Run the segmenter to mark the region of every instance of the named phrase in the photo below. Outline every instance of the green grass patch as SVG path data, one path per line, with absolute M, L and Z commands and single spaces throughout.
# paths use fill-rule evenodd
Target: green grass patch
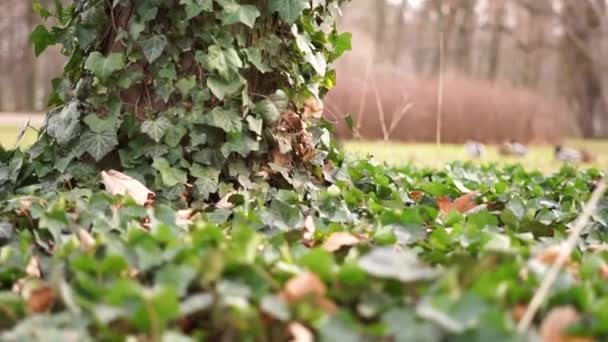
M 1 146 L 7 149 L 11 149 L 17 147 L 17 139 L 21 129 L 20 127 L 12 126 L 0 126 L 0 142 Z M 34 128 L 28 128 L 23 136 L 19 142 L 18 146 L 23 148 L 32 145 L 35 141 L 38 134 Z
M 393 165 L 412 164 L 418 166 L 439 168 L 450 162 L 458 160 L 470 160 L 463 145 L 443 145 L 439 148 L 434 144 L 383 142 L 371 142 L 349 141 L 343 144 L 346 151 L 360 158 L 364 158 L 371 155 L 375 160 Z M 530 147 L 530 153 L 524 158 L 506 157 L 499 155 L 497 146 L 487 146 L 485 156 L 472 162 L 479 163 L 497 163 L 502 165 L 518 163 L 528 169 L 546 171 L 554 171 L 560 168 L 563 163 L 554 159 L 554 147 L 549 145 L 534 145 Z M 566 146 L 577 148 L 585 148 L 597 156 L 596 163 L 585 166 L 598 167 L 604 169 L 608 168 L 608 140 L 572 140 L 565 143 Z

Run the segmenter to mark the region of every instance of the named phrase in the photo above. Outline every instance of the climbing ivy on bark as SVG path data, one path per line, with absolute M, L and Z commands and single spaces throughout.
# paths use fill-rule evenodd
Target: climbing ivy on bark
M 350 35 L 337 33 L 334 19 L 343 0 L 112 0 L 76 0 L 69 6 L 58 1 L 52 10 L 35 3 L 34 8 L 43 18 L 55 23 L 51 28 L 41 24 L 32 34 L 36 54 L 41 54 L 48 46 L 59 44 L 68 59 L 62 76 L 54 80 L 47 118 L 38 140 L 27 152 L 14 151 L 3 153 L 0 180 L 4 194 L 27 184 L 39 189 L 79 186 L 92 187 L 98 185 L 99 170 L 117 169 L 147 184 L 168 200 L 207 201 L 239 188 L 247 188 L 258 182 L 293 187 L 294 179 L 304 176 L 322 181 L 323 168 L 332 152 L 329 128 L 321 117 L 323 109 L 321 99 L 337 80 L 331 64 L 350 47 Z

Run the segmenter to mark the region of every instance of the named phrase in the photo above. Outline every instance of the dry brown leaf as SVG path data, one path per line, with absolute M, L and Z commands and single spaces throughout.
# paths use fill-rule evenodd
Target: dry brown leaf
M 322 101 L 318 99 L 313 96 L 312 96 L 307 100 L 305 101 L 304 106 L 304 118 L 307 119 L 319 119 L 322 117 L 324 109 L 324 105 Z
M 515 321 L 519 322 L 524 316 L 527 310 L 527 305 L 520 304 L 518 305 L 517 305 L 511 309 L 511 315 Z
M 547 266 L 552 266 L 557 259 L 563 247 L 560 245 L 553 245 L 541 251 L 536 257 L 536 259 Z M 578 264 L 574 261 L 568 256 L 566 260 L 564 265 L 566 269 L 572 273 L 578 273 Z
M 27 306 L 30 311 L 36 313 L 40 313 L 45 312 L 53 307 L 55 303 L 57 298 L 57 294 L 54 288 L 45 284 L 34 289 L 30 292 L 26 302 L 27 302 Z
M 215 208 L 220 209 L 232 209 L 234 206 L 234 204 L 228 200 L 232 197 L 232 196 L 237 193 L 234 191 L 232 191 L 228 193 L 216 203 Z
M 177 222 L 181 224 L 190 225 L 194 224 L 193 223 L 192 219 L 194 212 L 192 209 L 184 209 L 186 210 L 181 210 L 177 211 Z
M 155 193 L 148 189 L 147 187 L 137 180 L 125 174 L 114 170 L 111 170 L 107 172 L 103 170 L 101 174 L 103 183 L 107 191 L 113 195 L 129 195 L 139 204 L 143 206 L 152 202 L 155 197 Z
M 303 236 L 303 237 L 302 241 L 305 246 L 310 248 L 314 246 L 314 236 L 316 229 L 314 222 L 314 220 L 312 216 L 307 216 L 304 223 Z
M 413 191 L 409 193 L 409 197 L 416 202 L 420 201 L 424 195 L 421 191 Z
M 81 243 L 81 246 L 85 249 L 90 249 L 94 247 L 96 243 L 95 239 L 93 237 L 89 232 L 84 229 L 79 229 L 78 233 L 78 237 Z
M 608 265 L 605 264 L 601 266 L 600 271 L 600 275 L 603 279 L 608 280 Z
M 292 339 L 290 339 L 290 342 L 314 342 L 314 336 L 312 332 L 308 328 L 301 324 L 297 322 L 291 322 L 288 326 L 288 330 L 291 335 Z
M 40 278 L 41 276 L 40 262 L 37 256 L 32 256 L 25 270 L 27 276 L 35 278 Z
M 444 196 L 439 198 L 437 203 L 440 210 L 442 214 L 447 214 L 453 210 L 455 210 L 461 213 L 465 213 L 471 210 L 477 206 L 476 199 L 480 194 L 476 192 L 471 192 L 460 197 L 451 202 L 448 197 Z
M 344 247 L 348 247 L 356 245 L 361 242 L 361 238 L 351 233 L 347 232 L 337 232 L 330 235 L 328 239 L 325 242 L 322 247 L 327 251 L 331 252 L 335 252 Z
M 285 284 L 284 293 L 288 302 L 295 302 L 309 295 L 321 297 L 325 296 L 327 289 L 324 283 L 319 278 L 317 275 L 311 272 L 303 272 L 293 277 Z
M 565 334 L 565 329 L 579 321 L 580 317 L 577 311 L 572 306 L 564 306 L 552 309 L 543 321 L 540 329 L 543 342 L 591 342 L 595 340 L 587 337 L 570 336 Z

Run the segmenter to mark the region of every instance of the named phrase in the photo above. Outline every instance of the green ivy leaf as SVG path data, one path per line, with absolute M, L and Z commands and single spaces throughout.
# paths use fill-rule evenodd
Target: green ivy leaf
M 273 69 L 267 64 L 263 61 L 263 58 L 261 49 L 252 47 L 244 50 L 250 63 L 254 65 L 260 72 L 264 73 L 271 72 Z
M 79 148 L 83 149 L 97 161 L 99 161 L 115 148 L 118 144 L 117 137 L 115 133 L 106 131 L 97 133 L 92 131 L 88 131 L 82 135 L 80 139 Z
M 46 127 L 46 131 L 51 137 L 55 138 L 58 144 L 63 145 L 70 141 L 76 134 L 79 131 L 80 127 L 79 121 L 81 114 L 78 109 L 78 101 L 73 101 L 64 107 L 61 112 L 49 114 L 49 118 Z
M 378 247 L 362 257 L 359 261 L 359 266 L 369 274 L 381 278 L 390 278 L 397 279 L 403 282 L 410 282 L 434 278 L 436 274 L 434 270 L 421 264 L 416 255 L 410 251 L 403 251 L 397 252 L 391 247 Z
M 243 87 L 244 83 L 243 79 L 237 74 L 233 74 L 229 79 L 225 79 L 221 77 L 213 76 L 208 77 L 207 81 L 207 85 L 213 94 L 220 100 L 222 100 L 228 96 L 236 94 Z
M 257 104 L 254 110 L 255 113 L 260 115 L 266 123 L 273 123 L 277 121 L 280 117 L 280 113 L 277 107 L 274 102 L 268 99 L 266 99 L 261 101 Z
M 115 72 L 123 69 L 125 66 L 123 54 L 119 53 L 111 53 L 108 57 L 104 57 L 100 52 L 94 52 L 90 54 L 85 63 L 85 69 L 90 71 L 98 78 L 102 81 L 102 82 L 106 80 Z
M 208 198 L 210 194 L 216 193 L 218 190 L 220 170 L 210 167 L 204 167 L 198 164 L 194 164 L 190 170 L 191 175 L 196 178 L 195 185 L 203 198 L 206 199 Z
M 239 134 L 231 134 L 228 140 L 222 147 L 222 152 L 225 157 L 227 157 L 233 152 L 237 153 L 243 157 L 247 157 L 251 152 L 259 150 L 259 142 L 253 139 L 245 134 L 237 133 Z
M 48 47 L 57 43 L 54 35 L 50 32 L 42 25 L 38 25 L 34 30 L 31 35 L 31 39 L 34 45 L 36 57 L 40 56 Z
M 153 162 L 152 167 L 160 172 L 162 180 L 164 185 L 168 187 L 172 187 L 179 184 L 185 184 L 187 180 L 187 173 L 180 169 L 171 167 L 171 166 L 167 160 L 163 158 L 156 158 Z
M 241 23 L 251 28 L 254 26 L 256 20 L 260 15 L 260 13 L 256 6 L 250 5 L 242 5 L 235 3 L 230 3 L 223 6 L 223 12 L 221 17 L 223 25 L 229 25 L 239 23 Z
M 205 123 L 213 127 L 219 128 L 227 132 L 240 132 L 242 129 L 242 118 L 237 112 L 217 107 L 205 116 Z
M 216 71 L 225 78 L 229 78 L 231 74 L 231 71 L 237 71 L 244 66 L 238 54 L 233 48 L 224 49 L 217 45 L 213 45 L 208 48 L 208 52 L 206 56 L 197 58 L 203 62 L 204 66 L 208 69 Z
M 170 120 L 164 116 L 160 116 L 155 120 L 150 120 L 142 122 L 141 131 L 145 133 L 155 141 L 159 143 L 164 136 L 166 132 L 172 125 Z
M 310 8 L 310 0 L 269 0 L 268 4 L 271 11 L 278 12 L 280 17 L 285 21 L 290 24 L 296 22 L 300 17 L 303 11 L 304 10 Z
M 188 21 L 189 20 L 199 15 L 203 12 L 209 12 L 213 11 L 213 0 L 180 0 L 180 4 L 185 5 L 185 8 Z
M 249 130 L 250 130 L 258 135 L 262 135 L 263 121 L 263 120 L 250 115 L 246 117 L 246 120 L 248 124 Z
M 196 85 L 196 75 L 195 77 L 194 75 L 187 78 L 183 78 L 178 81 L 175 85 L 178 90 L 179 90 L 183 97 L 187 97 L 190 93 L 190 92 Z
M 112 115 L 105 118 L 101 118 L 96 114 L 88 114 L 83 120 L 88 127 L 94 132 L 98 133 L 105 132 L 116 132 L 122 122 L 117 116 Z
M 155 35 L 141 42 L 141 46 L 143 50 L 144 55 L 147 61 L 151 64 L 159 58 L 162 54 L 165 48 L 167 47 L 168 43 L 167 39 L 165 35 Z

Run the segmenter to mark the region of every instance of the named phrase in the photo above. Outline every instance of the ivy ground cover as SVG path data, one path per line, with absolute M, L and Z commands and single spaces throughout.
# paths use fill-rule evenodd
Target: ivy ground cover
M 78 189 L 34 195 L 24 188 L 1 208 L 5 220 L 0 227 L 0 341 L 81 341 L 94 340 L 119 341 L 129 337 L 141 341 L 529 341 L 577 341 L 605 340 L 608 336 L 608 243 L 608 200 L 602 202 L 528 332 L 517 334 L 515 327 L 568 232 L 602 173 L 565 167 L 550 177 L 518 167 L 477 166 L 459 162 L 438 170 L 390 167 L 365 160 L 345 162 L 342 166 L 324 170 L 324 177 L 335 185 L 322 189 L 309 182 L 296 183 L 295 190 L 280 190 L 261 183 L 252 185 L 249 190 L 231 191 L 217 204 L 183 211 L 168 202 L 149 200 L 145 206 L 130 196 L 113 196 L 109 192 Z

